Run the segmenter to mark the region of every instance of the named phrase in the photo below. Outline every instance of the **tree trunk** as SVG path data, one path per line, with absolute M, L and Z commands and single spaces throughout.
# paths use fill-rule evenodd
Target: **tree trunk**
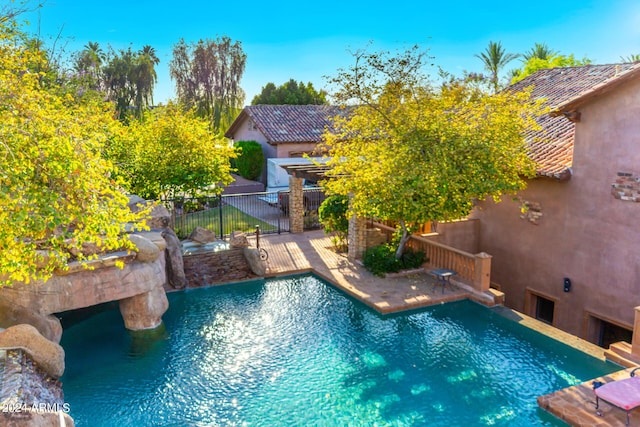
M 402 235 L 399 244 L 398 248 L 395 255 L 396 259 L 400 259 L 404 253 L 405 247 L 410 237 L 410 234 L 404 221 L 402 219 L 399 223 L 402 231 Z

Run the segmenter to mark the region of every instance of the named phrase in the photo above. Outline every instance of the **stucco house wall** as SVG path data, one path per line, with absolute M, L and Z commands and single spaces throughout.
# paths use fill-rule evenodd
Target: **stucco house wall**
M 527 314 L 535 314 L 531 294 L 540 295 L 555 302 L 554 326 L 579 336 L 594 340 L 589 335 L 589 318 L 593 316 L 632 329 L 635 307 L 640 305 L 640 203 L 622 200 L 612 195 L 612 184 L 621 179 L 619 173 L 632 174 L 632 178 L 640 178 L 640 78 L 614 88 L 579 105 L 580 119 L 576 124 L 571 179 L 561 182 L 547 178 L 532 179 L 518 202 L 505 197 L 502 203 L 481 202 L 473 215 L 480 220 L 480 250 L 493 254 L 492 279 L 506 295 L 506 304 Z M 542 215 L 533 221 L 521 218 L 520 201 L 530 201 Z M 573 284 L 570 292 L 563 292 L 563 280 L 567 276 Z
M 233 134 L 228 136 L 236 142 L 239 141 L 249 141 L 253 140 L 257 142 L 261 145 L 263 153 L 265 159 L 278 157 L 277 147 L 269 144 L 266 137 L 255 125 L 254 120 L 245 115 L 238 118 L 235 130 Z M 266 164 L 264 165 L 260 180 L 261 182 L 266 183 Z

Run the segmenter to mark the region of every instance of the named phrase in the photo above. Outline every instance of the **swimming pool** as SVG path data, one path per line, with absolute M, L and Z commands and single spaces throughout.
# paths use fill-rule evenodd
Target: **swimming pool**
M 487 425 L 504 426 L 563 425 L 559 420 L 537 408 L 536 397 L 616 370 L 616 365 L 605 363 L 506 319 L 484 307 L 468 301 L 444 304 L 404 315 L 381 316 L 313 276 L 309 275 L 170 293 L 170 309 L 164 316 L 166 335 L 158 341 L 140 341 L 125 331 L 118 310 L 105 312 L 65 329 L 62 341 L 66 354 L 67 369 L 62 380 L 66 399 L 77 426 L 149 426 L 153 425 L 234 426 L 435 426 Z

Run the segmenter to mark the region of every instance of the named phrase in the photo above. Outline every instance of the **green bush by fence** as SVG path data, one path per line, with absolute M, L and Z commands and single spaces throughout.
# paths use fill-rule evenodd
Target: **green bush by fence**
M 265 161 L 261 145 L 255 141 L 239 141 L 234 145 L 242 150 L 235 162 L 239 175 L 250 180 L 255 180 L 259 178 L 262 172 L 264 163 Z

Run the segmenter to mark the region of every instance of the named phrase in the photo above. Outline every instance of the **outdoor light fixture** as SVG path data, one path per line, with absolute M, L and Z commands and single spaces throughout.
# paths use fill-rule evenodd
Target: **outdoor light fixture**
M 570 292 L 572 284 L 570 279 L 565 277 L 564 280 L 564 292 Z

